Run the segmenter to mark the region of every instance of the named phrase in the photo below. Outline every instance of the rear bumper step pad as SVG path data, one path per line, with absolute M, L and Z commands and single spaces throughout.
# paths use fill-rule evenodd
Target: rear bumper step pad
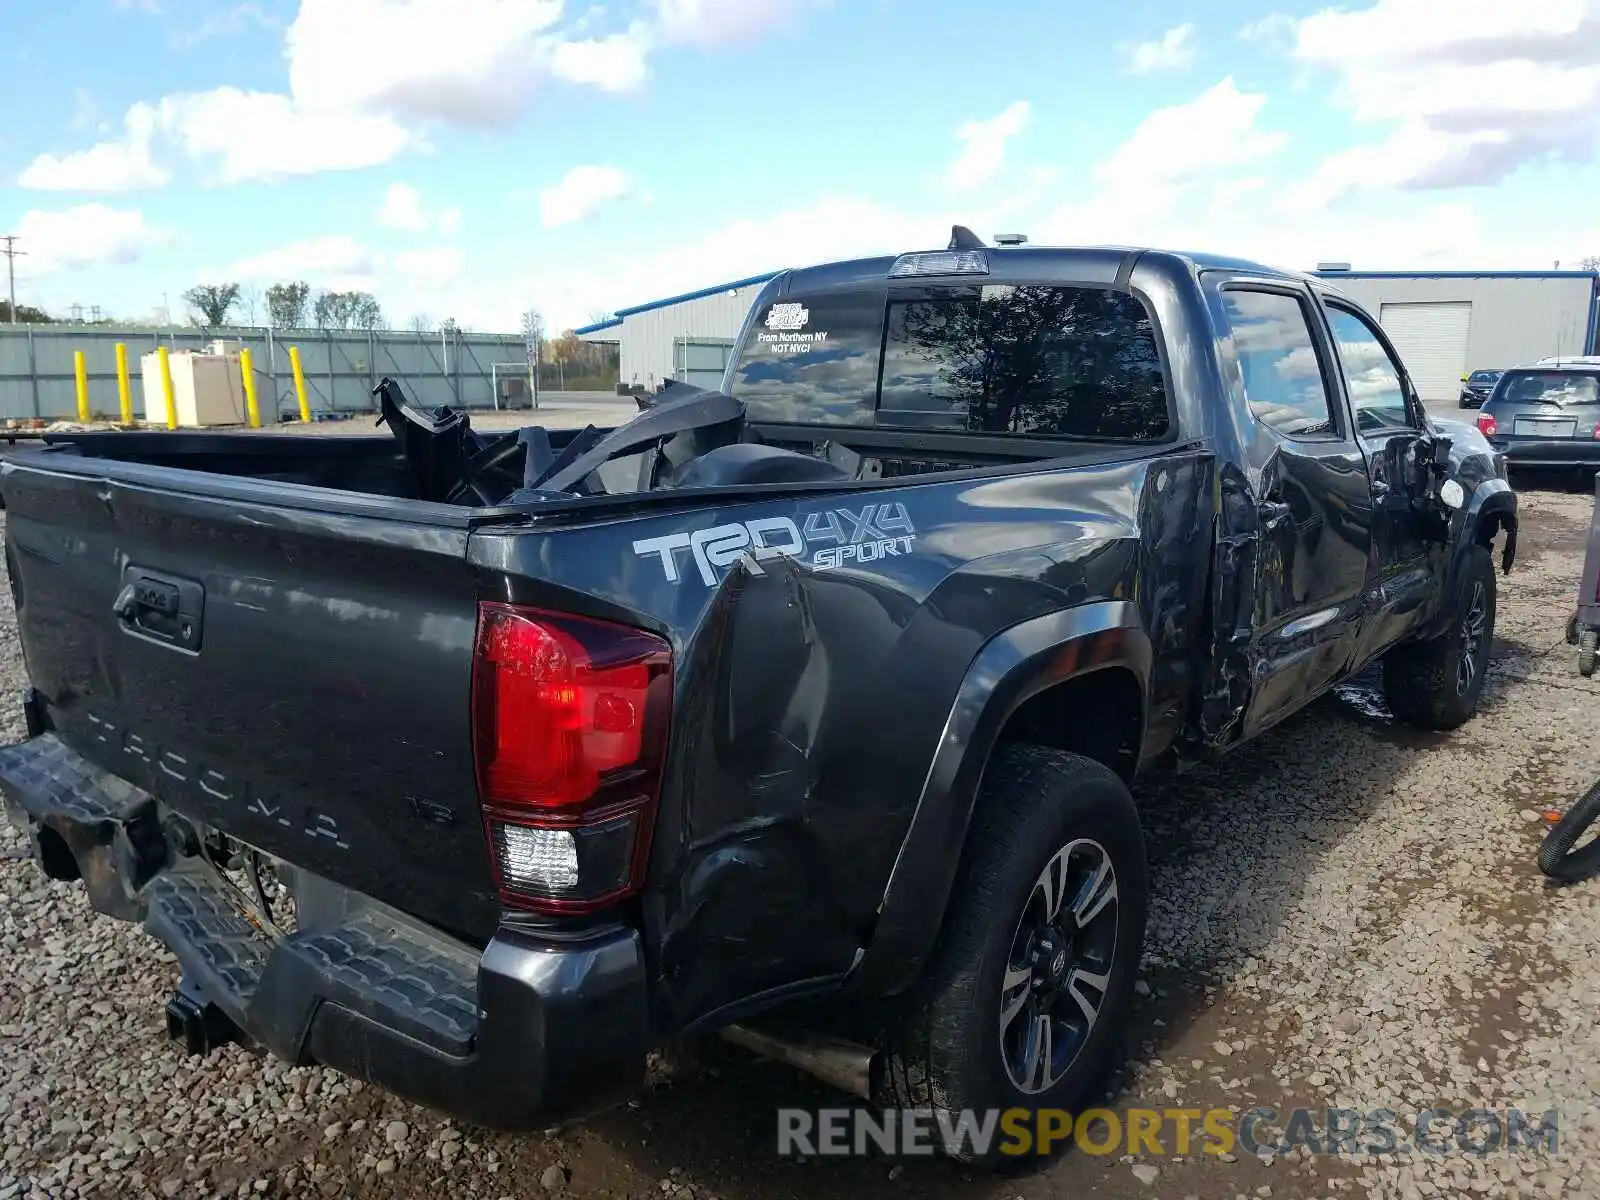
M 235 901 L 233 887 L 202 859 L 175 857 L 159 833 L 164 814 L 155 798 L 88 762 L 50 733 L 21 744 L 0 749 L 0 785 L 12 820 L 27 831 L 40 864 L 55 878 L 82 877 L 96 910 L 137 921 L 175 953 L 183 969 L 183 986 L 167 1019 L 196 1049 L 225 1039 L 199 1015 L 211 1004 L 246 1036 L 289 1062 L 325 1064 L 476 1124 L 497 1128 L 531 1128 L 597 1111 L 620 1101 L 640 1085 L 650 1031 L 642 948 L 634 931 L 615 928 L 578 941 L 559 941 L 503 926 L 482 952 L 360 897 L 351 897 L 338 924 L 280 936 L 258 927 Z

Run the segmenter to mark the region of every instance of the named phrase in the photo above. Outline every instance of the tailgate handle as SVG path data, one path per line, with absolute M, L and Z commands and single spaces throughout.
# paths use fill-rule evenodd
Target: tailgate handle
M 166 576 L 140 568 L 130 568 L 125 574 L 124 583 L 113 604 L 113 613 L 126 632 L 187 650 L 199 650 L 204 594 L 203 587 L 194 581 Z

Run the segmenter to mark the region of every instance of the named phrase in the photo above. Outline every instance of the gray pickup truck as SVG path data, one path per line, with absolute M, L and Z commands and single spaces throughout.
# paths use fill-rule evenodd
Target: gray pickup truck
M 533 1127 L 616 1103 L 640 1084 L 647 1048 L 672 1037 L 751 1024 L 794 1001 L 871 1015 L 855 1044 L 860 1087 L 939 1109 L 1073 1108 L 1114 1053 L 1140 957 L 1149 885 L 1134 790 L 1143 776 L 1224 755 L 1381 656 L 1389 703 L 1401 718 L 1445 730 L 1474 714 L 1494 631 L 1497 538 L 1510 570 L 1518 518 L 1501 462 L 1475 430 L 1430 419 L 1381 328 L 1328 283 L 1240 261 L 1129 249 L 992 248 L 958 228 L 948 249 L 791 270 L 769 283 L 752 308 L 721 392 L 674 393 L 620 429 L 477 434 L 462 413 L 411 408 L 393 383 L 380 388 L 387 435 L 345 438 L 154 432 L 65 435 L 4 460 L 5 549 L 28 672 L 27 741 L 0 751 L 0 789 L 48 876 L 82 880 L 95 909 L 144 924 L 182 964 L 168 1026 L 195 1053 L 238 1038 L 298 1063 L 324 1063 L 484 1126 Z

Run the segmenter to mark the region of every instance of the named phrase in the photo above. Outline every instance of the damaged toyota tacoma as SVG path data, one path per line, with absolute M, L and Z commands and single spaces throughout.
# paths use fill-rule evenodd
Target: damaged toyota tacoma
M 724 1030 L 855 1087 L 941 1110 L 1075 1107 L 1115 1057 L 1140 958 L 1149 882 L 1134 795 L 1141 779 L 1231 752 L 1378 658 L 1393 713 L 1430 730 L 1458 727 L 1477 707 L 1495 625 L 1496 567 L 1511 570 L 1518 517 L 1501 461 L 1474 429 L 1430 419 L 1380 325 L 1328 283 L 1239 261 L 1142 250 L 991 247 L 958 226 L 947 249 L 787 271 L 756 299 L 719 391 L 674 386 L 619 429 L 476 431 L 462 410 L 418 408 L 388 379 L 376 389 L 386 432 L 355 438 L 124 431 L 62 435 L 4 460 L 5 551 L 29 679 L 26 742 L 0 750 L 0 788 L 45 874 L 83 882 L 94 909 L 144 924 L 179 960 L 168 1030 L 195 1053 L 234 1039 L 301 1064 L 322 1063 L 484 1127 L 538 1127 L 616 1104 L 641 1086 L 649 1047 Z M 772 1025 L 798 1001 L 808 1012 L 865 1014 L 856 1033 Z

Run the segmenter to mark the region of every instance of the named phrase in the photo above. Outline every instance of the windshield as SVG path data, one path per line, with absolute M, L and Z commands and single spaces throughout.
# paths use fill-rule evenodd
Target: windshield
M 731 389 L 756 421 L 843 424 L 1102 440 L 1154 440 L 1167 436 L 1170 426 L 1165 378 L 1153 324 L 1140 302 L 1128 294 L 1091 286 L 985 285 L 869 291 L 780 300 L 758 315 L 735 369 Z
M 1475 384 L 1491 384 L 1497 381 L 1500 376 L 1501 372 L 1497 371 L 1486 371 L 1476 371 L 1471 374 L 1469 382 Z
M 1530 403 L 1563 405 L 1600 403 L 1600 377 L 1592 373 L 1560 372 L 1551 371 L 1514 373 L 1506 376 L 1501 385 L 1496 400 L 1502 403 Z

